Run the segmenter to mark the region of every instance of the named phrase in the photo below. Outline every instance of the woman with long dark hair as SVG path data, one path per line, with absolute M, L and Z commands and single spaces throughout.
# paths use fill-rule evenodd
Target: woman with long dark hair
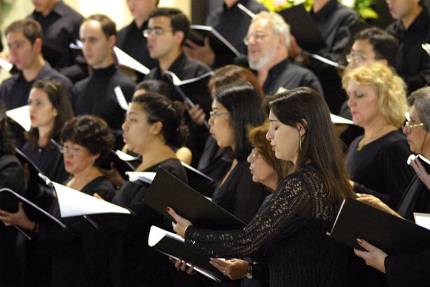
M 185 244 L 194 250 L 211 256 L 228 257 L 240 257 L 251 256 L 263 248 L 267 248 L 266 262 L 269 268 L 270 286 L 321 286 L 347 286 L 347 253 L 344 247 L 325 235 L 334 221 L 342 199 L 351 195 L 351 189 L 347 177 L 341 154 L 341 148 L 334 134 L 328 107 L 323 98 L 310 88 L 297 88 L 289 91 L 280 93 L 270 100 L 270 127 L 267 137 L 271 144 L 277 158 L 290 162 L 294 165 L 289 174 L 280 184 L 277 190 L 264 208 L 260 210 L 247 226 L 240 230 L 226 231 L 215 231 L 199 229 L 167 207 L 168 212 L 175 219 L 174 230 L 185 239 Z

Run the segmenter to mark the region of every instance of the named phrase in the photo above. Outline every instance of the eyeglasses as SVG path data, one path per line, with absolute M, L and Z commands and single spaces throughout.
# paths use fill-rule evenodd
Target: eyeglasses
M 259 43 L 265 40 L 269 35 L 265 33 L 261 33 L 262 32 L 258 33 L 254 33 L 246 36 L 243 40 L 244 44 L 247 45 L 248 45 L 251 40 L 254 39 L 255 42 L 259 42 Z
M 366 57 L 365 55 L 361 53 L 351 52 L 350 54 L 346 55 L 346 59 L 349 64 L 353 63 L 360 63 L 366 61 Z
M 146 39 L 147 38 L 151 35 L 158 36 L 160 36 L 168 32 L 172 32 L 172 30 L 165 30 L 162 28 L 156 27 L 154 28 L 148 28 L 144 30 L 143 31 L 143 35 Z
M 61 153 L 75 156 L 79 154 L 81 152 L 81 148 L 75 147 L 64 146 L 60 146 L 59 148 Z
M 404 123 L 403 127 L 407 129 L 412 129 L 418 127 L 423 127 L 424 125 L 424 123 L 416 123 L 411 119 L 410 114 L 411 113 L 407 112 L 403 115 L 405 115 L 406 121 Z
M 215 118 L 221 116 L 225 114 L 229 114 L 229 112 L 225 112 L 211 111 L 209 114 L 211 118 Z

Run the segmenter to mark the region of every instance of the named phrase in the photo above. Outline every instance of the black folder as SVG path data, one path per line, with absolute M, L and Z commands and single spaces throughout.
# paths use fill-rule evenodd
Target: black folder
M 211 26 L 199 25 L 191 25 L 190 28 L 191 28 L 188 37 L 188 39 L 198 45 L 203 46 L 206 38 L 209 38 L 209 43 L 211 47 L 216 55 L 220 55 L 227 56 L 233 60 L 236 57 L 240 56 L 240 54 L 236 48 L 215 29 Z
M 342 204 L 330 234 L 330 236 L 342 243 L 358 249 L 362 249 L 356 242 L 357 238 L 363 239 L 392 255 L 406 254 L 418 252 L 429 247 L 430 239 L 430 231 L 424 228 L 406 220 L 392 215 L 353 199 L 346 199 Z
M 198 253 L 191 248 L 189 248 L 185 245 L 184 240 L 175 234 L 159 228 L 155 226 L 152 226 L 148 238 L 148 245 L 153 248 L 166 255 L 174 258 L 183 260 L 189 264 L 193 265 L 195 270 L 201 274 L 219 283 L 223 280 L 224 275 L 209 263 L 210 257 Z
M 240 229 L 244 227 L 245 223 L 195 190 L 165 170 L 160 168 L 157 171 L 156 177 L 146 193 L 144 203 L 168 218 L 172 220 L 166 211 L 166 207 L 171 207 L 180 215 L 188 219 L 196 226 L 200 228 L 205 228 L 215 230 L 225 230 Z
M 303 3 L 281 11 L 279 13 L 290 26 L 291 27 L 291 31 L 300 47 L 306 51 L 313 53 L 325 48 L 326 48 L 326 44 L 320 32 L 316 26 L 311 16 L 305 9 Z
M 186 171 L 188 180 L 188 185 L 199 192 L 205 196 L 210 197 L 211 197 L 216 187 L 216 182 L 210 177 L 200 171 L 189 165 L 184 163 L 182 163 L 182 164 Z

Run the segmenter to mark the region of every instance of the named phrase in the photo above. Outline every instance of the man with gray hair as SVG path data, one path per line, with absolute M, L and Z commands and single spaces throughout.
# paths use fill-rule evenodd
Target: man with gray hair
M 257 71 L 257 77 L 266 95 L 274 94 L 281 87 L 289 89 L 301 86 L 311 87 L 322 94 L 322 89 L 318 79 L 310 70 L 289 62 L 288 57 L 288 50 L 290 43 L 290 29 L 281 16 L 275 13 L 265 12 L 260 12 L 252 21 L 244 41 L 248 48 L 248 58 L 251 69 Z

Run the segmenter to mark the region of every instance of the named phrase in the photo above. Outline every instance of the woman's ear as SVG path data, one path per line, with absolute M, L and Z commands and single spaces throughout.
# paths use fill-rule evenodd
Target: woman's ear
M 158 122 L 153 123 L 150 128 L 150 130 L 151 134 L 156 135 L 160 134 L 163 127 L 163 125 L 161 121 L 156 121 Z
M 297 128 L 300 134 L 300 136 L 304 136 L 306 134 L 307 128 L 306 122 L 302 123 L 297 123 Z
M 100 157 L 100 153 L 99 153 L 95 155 L 92 155 L 92 158 L 94 162 Z

